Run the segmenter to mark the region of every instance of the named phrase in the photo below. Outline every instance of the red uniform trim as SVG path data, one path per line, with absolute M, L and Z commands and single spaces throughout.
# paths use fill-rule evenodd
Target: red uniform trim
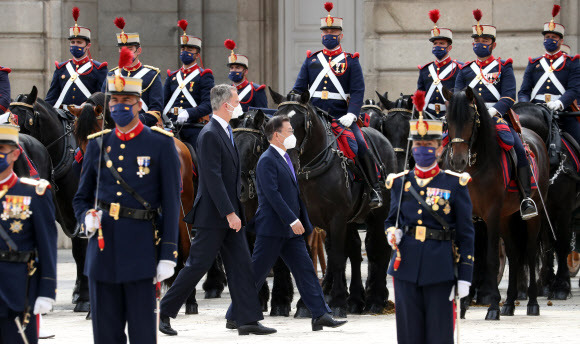
M 422 179 L 430 178 L 435 176 L 439 174 L 440 170 L 440 167 L 436 164 L 433 168 L 427 171 L 422 171 L 415 167 L 414 172 L 415 176 Z
M 126 133 L 123 133 L 116 128 L 115 130 L 115 134 L 120 140 L 124 141 L 128 141 L 135 138 L 136 137 L 141 133 L 144 127 L 143 122 L 139 121 L 137 126 L 132 130 Z
M 3 72 L 10 73 L 12 70 L 10 68 L 6 67 L 0 67 L 0 71 L 5 71 Z
M 4 183 L 0 184 L 0 190 L 2 190 L 6 187 L 8 189 L 9 189 L 15 185 L 18 180 L 18 178 L 17 176 L 13 171 L 12 174 L 8 180 Z
M 99 70 L 103 68 L 103 67 L 107 67 L 108 65 L 108 63 L 106 62 L 102 62 L 98 67 L 97 65 L 97 69 L 99 69 Z M 93 65 L 95 65 L 94 63 L 93 61 Z
M 211 69 L 206 69 L 202 72 L 201 72 L 200 76 L 202 76 L 208 73 L 213 75 L 213 73 Z

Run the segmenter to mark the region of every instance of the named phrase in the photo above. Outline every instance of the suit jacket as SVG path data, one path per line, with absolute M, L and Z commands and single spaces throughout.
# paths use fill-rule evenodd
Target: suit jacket
M 226 216 L 235 211 L 245 226 L 245 219 L 240 200 L 241 188 L 241 171 L 238 153 L 224 129 L 216 119 L 212 118 L 200 132 L 197 142 L 197 146 L 199 181 L 198 190 L 194 203 L 193 208 L 184 220 L 199 229 L 208 228 L 229 228 Z
M 304 235 L 309 235 L 313 228 L 309 220 L 306 207 L 300 198 L 300 193 L 298 184 L 292 173 L 290 168 L 286 161 L 274 147 L 270 146 L 260 158 L 256 170 L 256 178 L 258 198 L 259 205 L 256 214 L 249 225 L 247 229 L 256 232 L 257 235 L 289 238 L 298 236 L 291 229 L 290 224 L 299 218 L 305 229 Z

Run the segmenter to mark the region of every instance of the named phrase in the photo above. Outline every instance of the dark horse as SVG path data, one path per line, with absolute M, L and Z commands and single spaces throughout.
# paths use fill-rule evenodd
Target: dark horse
M 255 170 L 261 154 L 270 146 L 266 138 L 264 128 L 267 118 L 261 110 L 250 110 L 241 117 L 230 122 L 233 128 L 235 144 L 239 154 L 241 163 L 241 197 L 247 221 L 251 220 L 256 212 L 258 207 Z M 270 316 L 289 316 L 293 294 L 293 286 L 290 271 L 282 259 L 278 258 L 273 268 L 274 275 Z M 269 289 L 266 281 L 259 292 L 259 296 L 263 311 L 267 311 L 268 307 Z M 255 234 L 247 232 L 251 252 L 255 241 Z
M 381 191 L 384 202 L 382 207 L 372 210 L 368 205 L 368 187 L 363 183 L 355 182 L 350 178 L 351 168 L 350 161 L 337 150 L 334 136 L 331 130 L 328 115 L 313 106 L 308 91 L 301 94 L 290 93 L 286 99 L 281 95 L 271 90 L 272 98 L 279 105 L 277 115 L 289 115 L 297 142 L 297 148 L 290 151 L 297 169 L 301 192 L 307 207 L 312 224 L 327 231 L 330 243 L 327 273 L 324 284 L 331 285 L 329 303 L 334 315 L 340 317 L 345 317 L 348 309 L 358 312 L 364 309 L 373 313 L 381 313 L 387 305 L 388 293 L 386 286 L 386 270 L 391 252 L 384 231 L 384 222 L 389 212 L 390 193 L 382 186 Z M 348 237 L 355 233 L 360 223 L 365 223 L 367 227 L 366 243 L 369 262 L 369 275 L 365 297 L 360 270 L 362 257 L 355 261 L 351 260 L 351 266 L 353 270 L 349 297 L 346 285 L 345 267 L 346 267 Z M 370 151 L 375 153 L 382 180 L 389 173 L 394 172 L 396 168 L 395 154 L 389 141 L 379 132 L 371 128 L 364 128 L 363 132 L 368 143 Z M 354 174 L 360 176 L 360 171 Z
M 388 99 L 388 93 L 381 95 L 377 93 L 381 106 L 366 104 L 360 110 L 371 114 L 369 127 L 376 129 L 384 135 L 392 144 L 397 158 L 397 172 L 403 171 L 406 167 L 413 165 L 412 154 L 408 154 L 409 164 L 405 161 L 407 150 L 409 131 L 410 126 L 408 121 L 411 119 L 413 106 L 410 95 L 401 95 L 400 98 L 393 102 Z
M 519 103 L 514 106 L 514 110 L 519 114 L 522 125 L 536 132 L 547 145 L 549 140 L 561 145 L 560 152 L 555 152 L 559 157 L 551 169 L 550 174 L 551 178 L 547 201 L 547 207 L 556 237 L 555 241 L 547 222 L 544 222 L 542 230 L 542 243 L 543 251 L 540 278 L 541 293 L 550 298 L 561 300 L 567 299 L 571 292 L 570 275 L 567 265 L 567 257 L 571 250 L 571 240 L 572 232 L 571 227 L 572 213 L 578 206 L 579 195 L 577 187 L 580 181 L 580 177 L 577 172 L 573 157 L 563 143 L 555 141 L 557 137 L 551 137 L 551 126 L 549 122 L 556 120 L 550 110 L 543 106 L 530 103 Z M 554 249 L 556 255 L 558 266 L 557 272 L 554 276 Z M 566 145 L 572 147 L 571 141 L 572 137 L 564 137 L 567 141 Z
M 15 117 L 22 133 L 28 134 L 36 138 L 48 149 L 53 165 L 53 179 L 56 191 L 57 206 L 62 216 L 61 226 L 64 233 L 72 239 L 73 255 L 76 263 L 77 271 L 75 288 L 73 292 L 73 303 L 77 303 L 74 312 L 87 312 L 89 308 L 88 279 L 83 274 L 87 241 L 76 236 L 76 221 L 72 205 L 72 200 L 78 188 L 78 175 L 71 169 L 74 158 L 74 152 L 77 146 L 72 133 L 74 129 L 73 123 L 74 117 L 60 113 L 44 100 L 37 97 L 37 89 L 34 85 L 30 94 L 22 94 L 17 97 L 16 102 L 11 104 L 9 110 Z
M 445 163 L 456 171 L 468 171 L 474 180 L 468 185 L 473 207 L 473 214 L 483 219 L 487 226 L 487 255 L 476 259 L 486 259 L 486 271 L 481 289 L 490 293 L 483 296 L 484 303 L 489 304 L 486 320 L 499 320 L 500 316 L 499 302 L 500 296 L 497 277 L 499 268 L 499 243 L 500 235 L 504 240 L 510 265 L 509 282 L 507 298 L 501 311 L 501 315 L 513 315 L 517 293 L 517 272 L 524 261 L 529 265 L 530 280 L 528 292 L 529 298 L 527 309 L 527 315 L 539 315 L 539 306 L 537 302 L 538 292 L 535 277 L 535 268 L 538 246 L 537 240 L 543 216 L 537 216 L 522 224 L 519 215 L 519 193 L 508 193 L 503 184 L 502 169 L 500 163 L 501 149 L 498 143 L 495 127 L 482 99 L 474 94 L 471 87 L 452 95 L 448 93 L 445 98 L 450 99 L 450 110 L 446 114 L 449 131 L 450 142 Z M 523 137 L 537 160 L 538 172 L 536 179 L 539 188 L 545 195 L 548 185 L 549 169 L 547 151 L 540 137 L 532 131 L 523 129 Z M 540 194 L 535 189 L 533 199 L 541 210 Z M 470 301 L 468 296 L 462 302 L 462 308 L 466 308 Z

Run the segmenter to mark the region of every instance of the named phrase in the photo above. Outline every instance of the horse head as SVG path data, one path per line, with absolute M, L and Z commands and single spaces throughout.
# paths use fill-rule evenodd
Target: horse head
M 261 155 L 268 147 L 268 143 L 264 131 L 264 127 L 267 120 L 266 116 L 260 109 L 249 111 L 237 119 L 229 121 L 233 128 L 234 141 L 240 157 L 241 167 L 241 193 L 240 200 L 244 203 L 256 198 L 255 172 L 258 161 Z
M 492 147 L 497 147 L 495 129 L 484 102 L 480 97 L 476 95 L 470 87 L 467 88 L 450 96 L 450 104 L 446 116 L 448 127 L 448 134 L 450 139 L 448 157 L 448 162 L 453 169 L 457 171 L 462 172 L 479 162 L 483 165 L 496 157 L 489 153 Z
M 9 108 L 11 121 L 19 126 L 21 133 L 30 134 L 34 136 L 38 134 L 40 127 L 40 117 L 38 112 L 35 108 L 38 92 L 36 86 L 33 86 L 31 92 L 28 94 L 22 94 L 18 95 L 15 101 L 10 104 Z
M 412 111 L 413 105 L 409 95 L 403 95 L 402 93 L 400 98 L 393 102 L 388 100 L 387 93 L 382 97 L 377 93 L 380 97 L 380 102 L 387 111 L 385 115 L 375 119 L 371 118 L 371 124 L 370 126 L 380 131 L 392 144 L 396 155 L 398 170 L 402 171 L 406 165 L 405 156 L 407 156 L 407 146 L 410 127 L 409 122 L 412 116 Z

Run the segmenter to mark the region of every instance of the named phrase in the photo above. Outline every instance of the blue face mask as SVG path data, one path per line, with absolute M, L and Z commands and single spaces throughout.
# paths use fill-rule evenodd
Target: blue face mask
M 435 46 L 432 48 L 432 52 L 438 60 L 442 60 L 445 55 L 447 55 L 447 47 Z
M 436 148 L 432 147 L 423 146 L 413 147 L 413 157 L 417 165 L 421 167 L 426 168 L 432 166 L 435 162 L 437 158 L 436 153 Z
M 0 173 L 4 172 L 9 166 L 10 165 L 7 159 L 7 156 L 15 150 L 13 150 L 7 153 L 0 153 Z
M 481 58 L 486 57 L 491 55 L 491 44 L 477 43 L 476 42 L 473 46 L 473 50 L 476 55 Z
M 544 42 L 544 46 L 547 52 L 553 52 L 557 50 L 558 48 L 558 40 L 553 39 L 549 38 L 551 39 L 545 39 Z
M 243 72 L 234 71 L 230 71 L 228 77 L 229 79 L 235 83 L 238 83 L 243 80 Z
M 188 65 L 194 62 L 195 60 L 195 58 L 194 53 L 186 51 L 182 51 L 180 55 L 180 58 L 184 65 Z
M 341 35 L 336 35 L 326 34 L 328 35 L 323 35 L 322 39 L 322 43 L 326 48 L 331 50 L 335 48 L 339 45 L 339 36 Z
M 79 59 L 85 54 L 84 47 L 72 46 L 70 46 L 70 51 L 71 53 L 75 58 Z
M 135 104 L 132 105 L 120 103 L 110 107 L 111 115 L 112 118 L 117 125 L 121 127 L 125 127 L 133 120 L 134 116 L 132 109 Z

